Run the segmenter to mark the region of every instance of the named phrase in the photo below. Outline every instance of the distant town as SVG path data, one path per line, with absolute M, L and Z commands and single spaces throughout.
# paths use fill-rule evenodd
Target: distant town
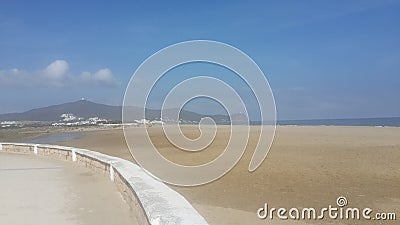
M 172 123 L 175 121 L 167 119 L 165 120 L 160 119 L 156 120 L 149 120 L 145 119 L 135 120 L 130 123 L 124 123 L 123 125 L 121 121 L 115 121 L 97 117 L 91 117 L 86 119 L 82 117 L 79 117 L 71 113 L 65 113 L 60 115 L 60 120 L 56 122 L 40 121 L 34 122 L 36 121 L 4 121 L 0 122 L 0 128 L 4 129 L 9 128 L 34 127 L 42 126 L 65 127 L 95 126 L 118 126 L 122 125 L 137 126 L 142 126 L 144 125 L 149 126 L 158 125 L 162 125 L 166 123 Z M 196 121 L 180 120 L 179 123 L 186 124 L 196 124 Z
M 123 125 L 136 126 L 150 126 L 174 123 L 177 122 L 164 117 L 162 119 L 160 110 L 147 109 L 146 114 L 146 118 L 142 118 L 142 109 L 132 107 L 133 119 L 127 123 L 122 124 L 122 106 L 112 106 L 91 102 L 85 99 L 77 101 L 35 109 L 20 113 L 16 113 L 0 114 L 0 129 L 7 129 L 29 127 L 72 127 L 95 126 L 119 126 Z M 370 118 L 336 119 L 293 120 L 279 120 L 276 124 L 283 125 L 318 125 L 355 126 L 400 126 L 400 117 L 388 117 L 386 118 Z M 184 124 L 198 124 L 201 119 L 207 117 L 211 117 L 218 124 L 230 124 L 230 119 L 237 122 L 246 121 L 246 117 L 241 114 L 235 114 L 230 118 L 225 115 L 205 115 L 183 110 L 179 113 L 179 123 Z M 251 125 L 261 125 L 260 121 L 252 120 Z
M 82 98 L 82 100 L 33 109 L 25 112 L 17 113 L 0 114 L 0 129 L 27 127 L 41 127 L 45 126 L 60 127 L 71 127 L 94 126 L 122 126 L 122 106 L 114 106 L 95 103 Z M 131 107 L 133 118 L 127 124 L 126 121 L 123 125 L 139 126 L 144 125 L 148 126 L 159 125 L 166 123 L 176 123 L 177 121 L 166 118 L 161 118 L 161 110 L 146 109 L 146 118 L 141 117 L 142 109 L 140 108 Z M 184 124 L 196 124 L 203 118 L 207 116 L 182 110 L 178 122 Z M 225 119 L 218 119 L 222 121 Z

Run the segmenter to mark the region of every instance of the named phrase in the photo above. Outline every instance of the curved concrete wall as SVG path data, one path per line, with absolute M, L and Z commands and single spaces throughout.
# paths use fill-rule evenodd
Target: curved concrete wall
M 138 223 L 155 225 L 164 224 L 178 224 L 199 225 L 208 224 L 205 220 L 191 205 L 183 196 L 171 189 L 163 183 L 155 179 L 142 170 L 139 166 L 129 161 L 88 150 L 61 146 L 28 144 L 10 143 L 0 143 L 0 152 L 32 154 L 49 157 L 62 160 L 68 160 L 76 162 L 78 165 L 86 167 L 97 173 L 101 173 L 110 177 L 110 180 L 114 182 L 119 190 L 134 212 Z

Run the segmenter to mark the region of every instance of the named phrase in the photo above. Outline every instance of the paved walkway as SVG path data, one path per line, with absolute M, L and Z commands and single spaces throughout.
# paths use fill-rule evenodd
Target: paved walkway
M 108 180 L 108 177 L 91 172 L 85 168 L 79 167 L 72 162 L 68 162 L 29 155 L 10 154 L 6 153 L 0 153 L 0 224 L 27 225 L 34 225 L 38 224 L 45 225 L 64 225 L 84 224 L 103 225 L 117 224 L 121 225 L 130 224 L 135 224 L 134 217 L 127 204 L 123 200 L 113 183 Z

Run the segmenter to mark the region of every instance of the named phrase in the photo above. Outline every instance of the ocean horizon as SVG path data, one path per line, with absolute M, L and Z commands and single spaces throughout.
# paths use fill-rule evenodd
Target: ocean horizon
M 385 126 L 400 127 L 400 117 L 384 117 L 382 118 L 362 118 L 340 119 L 318 119 L 296 120 L 278 120 L 277 125 L 292 125 L 315 126 L 369 126 Z M 257 123 L 260 124 L 260 122 Z

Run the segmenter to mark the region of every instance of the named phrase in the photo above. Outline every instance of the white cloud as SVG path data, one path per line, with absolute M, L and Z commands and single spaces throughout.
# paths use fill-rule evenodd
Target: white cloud
M 112 80 L 113 78 L 112 72 L 107 68 L 103 69 L 102 69 L 98 71 L 94 74 L 94 78 L 100 81 L 103 81 L 108 82 Z
M 26 84 L 32 83 L 31 82 L 30 78 L 27 73 L 18 69 L 14 68 L 15 69 L 5 70 L 0 70 L 0 86 L 27 86 Z
M 7 70 L 0 70 L 0 87 L 36 87 L 40 86 L 57 87 L 64 87 L 79 86 L 83 85 L 88 86 L 88 85 L 107 86 L 111 87 L 120 85 L 119 83 L 115 78 L 111 70 L 107 68 L 101 69 L 94 73 L 86 72 L 81 73 L 81 75 L 74 75 L 69 72 L 69 65 L 67 61 L 63 60 L 57 60 L 49 64 L 45 69 L 30 72 L 21 70 L 16 68 Z
M 65 77 L 67 74 L 69 68 L 69 64 L 64 60 L 56 60 L 47 66 L 44 72 L 44 75 L 51 79 L 55 79 L 57 80 L 65 78 Z
M 103 68 L 105 69 L 101 69 L 94 73 L 93 74 L 89 72 L 83 72 L 81 75 L 82 80 L 87 82 L 92 83 L 104 85 L 109 86 L 116 86 L 120 83 L 114 78 L 114 76 L 111 70 L 107 68 Z

